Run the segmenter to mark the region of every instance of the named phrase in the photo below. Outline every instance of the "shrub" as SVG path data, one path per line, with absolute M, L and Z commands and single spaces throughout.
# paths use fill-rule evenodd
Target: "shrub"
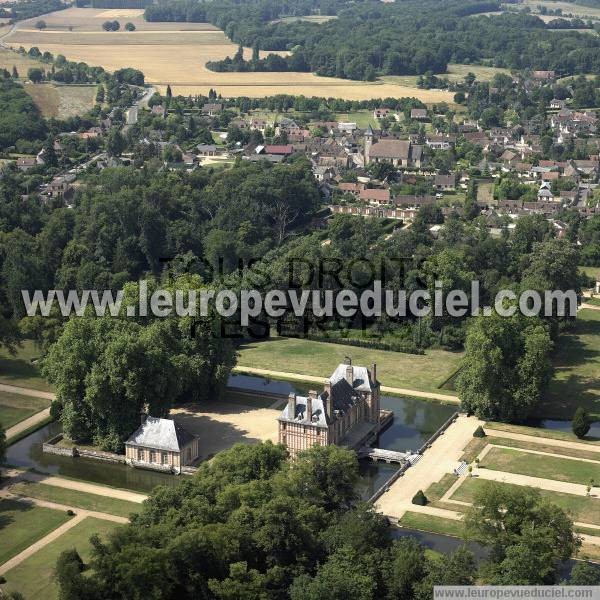
M 74 516 L 75 514 L 73 510 L 71 509 L 69 509 L 66 511 L 69 516 Z
M 0 584 L 2 584 L 6 583 L 6 578 L 4 576 L 0 576 Z
M 428 501 L 425 495 L 422 490 L 419 490 L 415 495 L 412 500 L 413 504 L 421 506 L 425 506 L 428 502 Z
M 47 26 L 45 21 L 44 20 L 40 20 L 36 22 L 35 26 L 38 30 L 42 30 L 46 28 Z
M 591 422 L 590 418 L 587 412 L 580 406 L 575 412 L 572 421 L 572 430 L 575 435 L 580 439 L 584 437 L 588 433 L 590 428 Z
M 127 31 L 135 31 L 136 29 L 135 25 L 133 23 L 129 22 L 125 24 L 124 29 Z
M 482 426 L 478 426 L 476 430 L 474 431 L 473 436 L 473 437 L 478 438 L 482 438 L 486 437 L 486 434 Z

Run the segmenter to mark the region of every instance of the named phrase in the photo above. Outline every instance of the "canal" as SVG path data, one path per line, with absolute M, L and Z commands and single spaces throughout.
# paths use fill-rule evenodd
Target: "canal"
M 177 485 L 182 476 L 175 476 L 152 471 L 137 469 L 121 464 L 115 464 L 83 458 L 75 458 L 42 453 L 42 443 L 60 432 L 60 423 L 51 423 L 9 447 L 7 451 L 7 463 L 16 467 L 33 468 L 37 471 L 148 493 L 157 485 Z M 380 436 L 376 446 L 401 451 L 418 449 L 447 419 L 454 412 L 455 407 L 417 399 L 389 396 L 382 396 L 381 407 L 394 412 L 394 421 Z M 275 394 L 287 396 L 291 391 L 301 394 L 307 392 L 311 385 L 292 382 L 271 380 L 254 376 L 232 375 L 229 382 L 230 386 L 247 391 L 255 391 L 259 397 Z M 368 498 L 398 469 L 398 465 L 361 461 L 360 495 L 364 498 Z

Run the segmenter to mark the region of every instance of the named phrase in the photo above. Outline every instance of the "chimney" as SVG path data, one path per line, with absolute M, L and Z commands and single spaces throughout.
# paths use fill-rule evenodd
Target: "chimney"
M 294 421 L 296 414 L 296 396 L 293 392 L 289 394 L 288 399 L 288 408 L 289 418 Z
M 374 384 L 378 383 L 377 382 L 376 363 L 372 363 L 370 372 L 372 383 Z
M 317 392 L 312 390 L 308 392 L 308 396 L 306 400 L 306 417 L 305 415 L 306 420 L 310 422 L 312 420 L 312 416 L 313 412 L 312 413 L 313 400 L 315 400 L 317 396 Z
M 354 378 L 352 365 L 347 365 L 346 367 L 345 378 L 347 382 L 348 382 L 350 386 L 353 386 Z

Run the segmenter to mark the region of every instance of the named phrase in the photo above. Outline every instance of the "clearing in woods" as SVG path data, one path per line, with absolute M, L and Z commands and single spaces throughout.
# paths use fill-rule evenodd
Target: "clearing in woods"
M 287 94 L 341 98 L 359 100 L 390 97 L 416 97 L 427 103 L 445 102 L 452 103 L 454 94 L 445 90 L 423 90 L 396 82 L 362 82 L 322 77 L 309 73 L 214 73 L 205 67 L 206 62 L 233 56 L 237 50 L 237 45 L 231 42 L 222 31 L 207 23 L 151 23 L 143 21 L 143 11 L 70 8 L 42 16 L 47 28 L 40 32 L 34 27 L 38 18 L 20 23 L 17 30 L 6 38 L 5 42 L 16 48 L 36 46 L 42 51 L 65 55 L 68 59 L 102 66 L 110 71 L 126 67 L 134 67 L 144 72 L 147 81 L 164 93 L 168 83 L 176 94 L 206 94 L 212 87 L 227 96 L 259 97 L 277 94 Z M 104 32 L 101 24 L 106 20 L 118 20 L 122 26 L 120 32 Z M 123 32 L 124 24 L 131 21 L 137 28 L 134 32 Z M 251 57 L 251 49 L 245 49 L 245 57 Z M 263 57 L 269 53 L 261 52 Z

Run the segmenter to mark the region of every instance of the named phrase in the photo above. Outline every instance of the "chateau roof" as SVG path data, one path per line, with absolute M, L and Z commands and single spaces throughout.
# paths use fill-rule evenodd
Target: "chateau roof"
M 179 452 L 192 441 L 196 437 L 184 429 L 181 425 L 170 419 L 157 418 L 148 416 L 144 422 L 128 439 L 125 443 L 127 445 L 132 445 L 154 449 Z

